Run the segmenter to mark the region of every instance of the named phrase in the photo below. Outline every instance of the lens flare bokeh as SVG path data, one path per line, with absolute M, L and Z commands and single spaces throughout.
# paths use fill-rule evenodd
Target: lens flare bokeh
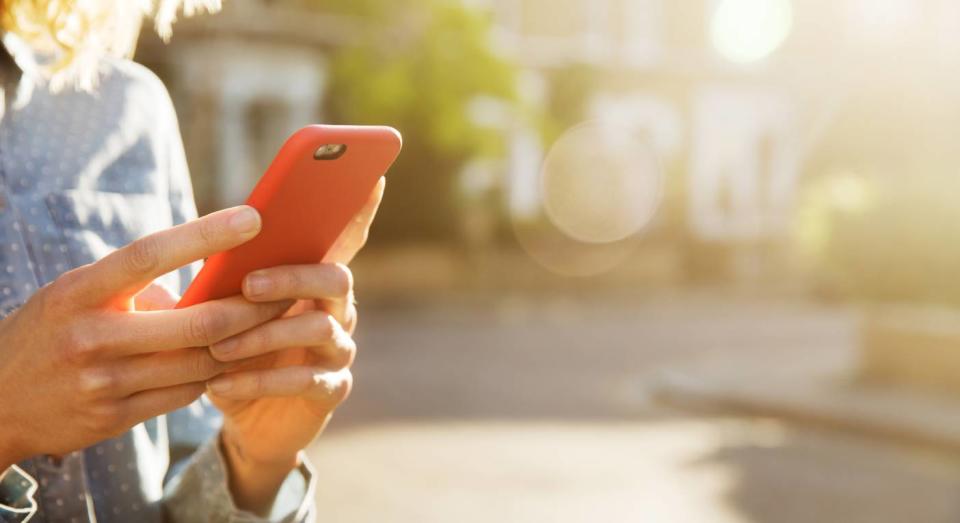
M 661 165 L 648 136 L 632 127 L 593 120 L 571 128 L 558 139 L 547 154 L 540 175 L 540 209 L 535 218 L 513 216 L 514 228 L 518 241 L 533 259 L 552 272 L 567 276 L 591 276 L 609 271 L 624 261 L 637 246 L 636 236 L 653 220 L 662 197 L 664 181 Z
M 562 136 L 554 145 L 545 160 L 541 175 L 541 187 L 544 210 L 553 224 L 571 238 L 584 243 L 609 243 L 619 241 L 637 233 L 651 221 L 660 200 L 662 189 L 662 173 L 655 152 L 645 137 L 629 127 L 598 122 L 589 122 L 573 128 Z
M 764 59 L 778 49 L 789 35 L 793 24 L 793 10 L 790 0 L 720 0 L 714 11 L 710 29 L 712 44 L 720 55 L 734 63 L 751 63 Z

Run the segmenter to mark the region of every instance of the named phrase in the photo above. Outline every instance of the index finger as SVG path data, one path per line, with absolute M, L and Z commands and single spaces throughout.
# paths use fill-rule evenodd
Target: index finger
M 143 237 L 115 251 L 99 261 L 85 267 L 83 277 L 77 279 L 77 296 L 80 301 L 89 304 L 102 304 L 113 300 L 132 297 L 154 279 L 188 264 L 242 244 L 256 236 L 260 232 L 261 220 L 256 210 L 248 206 L 240 206 L 214 213 L 190 222 Z

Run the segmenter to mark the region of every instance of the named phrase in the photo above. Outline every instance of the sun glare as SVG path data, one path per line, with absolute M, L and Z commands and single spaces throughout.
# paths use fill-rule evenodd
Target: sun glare
M 728 60 L 737 63 L 752 63 L 766 58 L 780 47 L 789 35 L 794 17 L 790 0 L 719 0 L 714 11 L 710 28 L 712 44 L 719 54 Z
M 553 224 L 571 238 L 584 243 L 609 243 L 622 240 L 641 231 L 654 218 L 662 193 L 663 173 L 651 145 L 630 128 L 601 122 L 588 122 L 575 127 L 564 134 L 551 149 L 544 163 L 541 181 L 544 210 Z

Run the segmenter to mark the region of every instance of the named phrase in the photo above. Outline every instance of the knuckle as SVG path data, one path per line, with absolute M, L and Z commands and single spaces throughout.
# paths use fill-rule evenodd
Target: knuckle
M 112 401 L 106 401 L 95 404 L 89 408 L 89 416 L 84 417 L 90 429 L 95 432 L 100 433 L 109 434 L 122 431 L 125 418 L 125 410 L 120 402 Z
M 201 242 L 206 246 L 215 246 L 220 235 L 220 229 L 214 221 L 207 219 L 202 219 L 197 222 L 197 229 Z
M 225 367 L 223 364 L 215 359 L 205 347 L 198 349 L 194 349 L 191 364 L 194 375 L 200 379 L 208 379 L 220 373 Z
M 82 275 L 75 270 L 63 274 L 55 280 L 39 289 L 30 300 L 37 304 L 41 313 L 47 316 L 55 315 L 62 316 L 66 311 L 68 306 L 72 304 L 76 301 L 74 297 Z
M 62 355 L 67 362 L 73 365 L 82 365 L 96 358 L 101 349 L 101 345 L 95 340 L 90 330 L 73 326 L 67 328 L 64 339 L 61 346 Z
M 199 311 L 191 316 L 190 316 L 185 326 L 187 332 L 185 336 L 190 343 L 198 345 L 206 345 L 210 344 L 211 337 L 209 331 L 209 315 L 203 312 Z
M 338 296 L 347 296 L 353 288 L 353 276 L 352 272 L 345 264 L 337 263 L 332 266 L 331 275 L 331 281 L 332 289 L 336 294 Z
M 348 398 L 353 388 L 353 374 L 348 370 L 343 370 L 332 374 L 325 374 L 325 378 L 318 382 L 312 387 L 312 391 L 309 395 L 311 399 L 310 403 L 312 411 L 319 416 L 327 416 Z M 324 373 L 323 369 L 314 369 L 315 373 Z
M 158 267 L 160 263 L 161 247 L 159 240 L 154 236 L 148 236 L 132 242 L 121 259 L 124 269 L 133 274 L 149 273 Z
M 332 398 L 335 403 L 338 404 L 342 403 L 347 400 L 353 388 L 353 376 L 351 372 L 347 371 L 342 372 L 343 377 L 335 386 L 332 394 Z
M 67 299 L 74 294 L 84 276 L 82 268 L 76 268 L 62 274 L 52 283 L 44 287 L 43 293 L 55 303 L 64 303 L 70 301 Z
M 248 376 L 244 383 L 241 384 L 241 390 L 246 389 L 246 393 L 255 397 L 263 396 L 266 385 L 265 380 L 262 374 L 255 371 Z
M 118 380 L 117 375 L 105 368 L 88 368 L 80 371 L 77 377 L 78 381 L 77 386 L 78 391 L 85 396 L 97 398 L 108 397 L 118 388 Z
M 351 297 L 351 301 L 348 303 L 346 315 L 347 316 L 345 324 L 341 326 L 348 332 L 355 332 L 359 322 L 359 317 L 358 310 Z
M 184 387 L 177 394 L 173 402 L 174 403 L 171 410 L 175 410 L 189 405 L 198 399 L 203 394 L 204 390 L 203 384 L 198 384 Z
M 370 229 L 366 226 L 358 236 L 354 247 L 356 251 L 365 247 L 368 242 L 370 234 Z
M 270 328 L 261 328 L 253 330 L 248 336 L 241 336 L 239 342 L 239 349 L 242 351 L 246 347 L 255 347 L 261 349 L 269 349 L 275 347 L 277 344 L 276 336 Z
M 351 338 L 347 337 L 341 345 L 336 360 L 336 364 L 341 368 L 348 368 L 352 366 L 356 358 L 357 351 L 357 347 L 355 343 Z
M 296 293 L 298 291 L 306 287 L 306 282 L 304 276 L 300 270 L 288 270 L 280 273 L 280 276 L 277 281 L 281 290 L 286 294 Z
M 334 336 L 330 352 L 328 364 L 337 369 L 343 369 L 348 368 L 352 365 L 356 355 L 356 345 L 353 339 L 341 330 Z
M 324 313 L 318 313 L 314 315 L 311 327 L 311 333 L 317 343 L 325 343 L 333 339 L 335 332 L 335 326 L 336 320 L 332 315 Z
M 186 326 L 187 330 L 187 336 L 191 343 L 204 346 L 210 345 L 218 341 L 218 336 L 224 329 L 226 322 L 225 318 L 219 308 L 210 307 L 196 312 L 188 319 Z

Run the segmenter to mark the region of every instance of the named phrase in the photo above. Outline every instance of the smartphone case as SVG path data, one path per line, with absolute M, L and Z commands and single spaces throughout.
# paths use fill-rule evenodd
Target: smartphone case
M 320 263 L 344 229 L 364 205 L 380 177 L 385 174 L 399 153 L 402 143 L 400 134 L 390 127 L 312 125 L 299 130 L 289 138 L 245 202 L 259 211 L 262 219 L 262 231 L 252 240 L 231 250 L 211 256 L 207 261 L 178 304 L 178 308 L 240 294 L 243 278 L 252 271 L 283 265 Z M 323 146 L 346 145 L 343 154 L 335 159 L 315 159 L 315 155 Z

